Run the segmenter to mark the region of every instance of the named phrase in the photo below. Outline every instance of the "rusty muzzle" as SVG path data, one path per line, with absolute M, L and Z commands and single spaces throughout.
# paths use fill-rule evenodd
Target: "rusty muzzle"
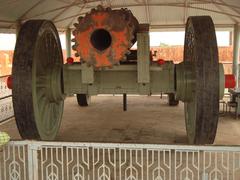
M 119 63 L 119 61 L 125 59 L 125 55 L 129 52 L 129 50 L 136 40 L 136 33 L 139 25 L 137 20 L 130 11 L 126 9 L 114 10 L 110 8 L 103 8 L 102 6 L 98 6 L 96 9 L 92 9 L 91 12 L 86 14 L 85 17 L 78 17 L 78 23 L 74 24 L 75 28 L 73 32 L 75 44 L 72 49 L 77 51 L 76 55 L 81 57 L 81 61 L 85 62 L 89 65 L 96 67 L 110 67 L 114 65 Z

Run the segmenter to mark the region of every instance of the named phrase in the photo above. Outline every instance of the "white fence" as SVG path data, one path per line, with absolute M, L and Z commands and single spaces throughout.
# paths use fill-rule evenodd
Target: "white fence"
M 136 144 L 117 144 L 95 143 L 78 143 L 56 142 L 43 142 L 22 141 L 18 142 L 12 142 L 8 145 L 2 148 L 0 154 L 0 180 L 79 180 L 170 180 L 240 180 L 240 147 L 208 146 L 186 146 L 164 145 Z
M 14 116 L 12 100 L 12 92 L 9 88 L 8 90 L 6 83 L 7 79 L 8 76 L 1 76 L 0 79 L 0 123 L 8 119 L 13 117 Z

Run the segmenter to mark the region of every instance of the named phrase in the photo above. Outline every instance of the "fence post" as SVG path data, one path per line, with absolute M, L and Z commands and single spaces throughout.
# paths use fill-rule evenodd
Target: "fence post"
M 28 145 L 28 169 L 29 179 L 32 180 L 38 180 L 38 153 L 39 147 L 38 145 L 31 142 Z

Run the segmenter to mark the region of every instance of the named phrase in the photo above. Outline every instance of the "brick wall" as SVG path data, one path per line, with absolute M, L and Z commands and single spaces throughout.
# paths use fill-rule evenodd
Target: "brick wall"
M 174 63 L 178 63 L 182 61 L 183 57 L 183 46 L 172 46 L 170 47 L 152 47 L 151 50 L 157 52 L 156 55 L 155 59 L 174 60 Z M 0 76 L 11 74 L 12 63 L 13 55 L 13 51 L 0 51 Z M 232 64 L 233 55 L 232 57 L 233 52 L 233 48 L 231 47 L 219 47 L 219 56 L 220 62 L 224 63 L 224 65 L 225 73 L 229 73 L 228 74 L 232 72 Z M 66 52 L 64 49 L 63 52 L 64 60 L 66 60 Z M 74 57 L 74 51 L 72 51 L 72 57 Z M 79 61 L 79 58 L 75 58 L 76 61 Z
M 156 55 L 158 56 L 155 58 L 159 59 L 172 60 L 176 63 L 178 63 L 182 61 L 183 59 L 183 46 L 173 46 L 169 47 L 152 47 L 151 50 L 153 51 L 157 51 Z M 219 58 L 220 62 L 225 63 L 232 63 L 233 55 L 233 50 L 232 46 L 230 47 L 219 47 Z
M 0 76 L 7 75 L 11 74 L 12 64 L 13 55 L 13 51 L 0 51 Z

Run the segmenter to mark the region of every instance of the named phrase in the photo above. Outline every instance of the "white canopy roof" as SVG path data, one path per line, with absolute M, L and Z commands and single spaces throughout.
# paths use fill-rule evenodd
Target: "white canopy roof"
M 0 28 L 9 29 L 14 29 L 19 22 L 23 22 L 30 19 L 48 19 L 53 21 L 59 29 L 71 28 L 76 21 L 77 17 L 82 16 L 92 8 L 94 8 L 98 5 L 109 6 L 113 8 L 129 8 L 141 23 L 149 23 L 152 28 L 171 27 L 183 27 L 188 16 L 201 15 L 210 15 L 213 19 L 215 24 L 219 26 L 226 27 L 240 22 L 240 0 L 0 0 Z

